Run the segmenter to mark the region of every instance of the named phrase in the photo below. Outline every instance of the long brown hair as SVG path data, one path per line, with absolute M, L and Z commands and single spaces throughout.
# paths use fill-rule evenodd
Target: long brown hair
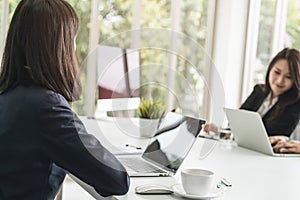
M 29 79 L 36 84 L 59 93 L 65 97 L 69 102 L 79 98 L 81 90 L 79 79 L 79 70 L 77 61 L 75 55 L 75 46 L 74 42 L 79 26 L 79 19 L 73 8 L 65 0 L 22 0 L 18 5 L 13 16 L 8 32 L 1 65 L 0 80 L 0 92 L 2 93 L 18 85 L 24 78 Z
M 271 91 L 271 87 L 269 82 L 269 78 L 270 72 L 271 70 L 278 61 L 283 59 L 287 61 L 288 63 L 289 70 L 293 84 L 293 86 L 287 91 L 279 96 L 279 98 L 276 110 L 277 110 L 275 115 L 271 117 L 269 121 L 271 121 L 281 114 L 287 106 L 294 103 L 298 101 L 300 97 L 300 53 L 297 49 L 291 48 L 285 48 L 277 54 L 271 61 L 268 67 L 265 81 L 265 85 L 266 93 L 272 92 Z

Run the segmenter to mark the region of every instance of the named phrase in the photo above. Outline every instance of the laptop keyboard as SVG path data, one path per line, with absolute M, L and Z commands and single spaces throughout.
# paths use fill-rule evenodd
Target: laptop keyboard
M 152 172 L 163 173 L 166 172 L 162 170 L 150 164 L 149 164 L 142 159 L 140 158 L 133 158 L 128 157 L 124 158 L 119 158 L 120 162 L 127 167 L 137 172 Z

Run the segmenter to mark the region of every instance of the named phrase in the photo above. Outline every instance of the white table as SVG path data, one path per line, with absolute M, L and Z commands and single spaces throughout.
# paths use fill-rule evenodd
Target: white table
M 275 200 L 280 200 L 284 199 L 291 200 L 300 200 L 300 157 L 291 157 L 287 158 L 281 157 L 273 157 L 236 146 L 229 146 L 221 142 L 217 142 L 213 140 L 198 138 L 179 170 L 185 167 L 193 167 L 209 169 L 215 172 L 217 176 L 224 177 L 230 181 L 233 185 L 223 196 L 217 199 L 232 200 L 237 200 L 241 199 L 246 200 L 266 200 L 270 199 Z M 104 140 L 104 145 L 110 148 L 113 142 L 118 146 L 127 143 L 140 146 L 145 146 L 148 141 L 144 139 L 140 140 L 122 133 L 122 130 L 112 122 L 99 121 L 98 124 L 100 126 L 95 129 L 95 125 L 85 120 L 84 122 L 87 126 L 88 130 L 93 131 L 97 130 L 96 137 L 100 140 Z M 149 183 L 158 183 L 170 186 L 180 181 L 180 172 L 173 177 L 155 177 L 131 178 L 131 183 L 130 190 L 125 196 L 114 196 L 107 199 L 139 200 L 144 199 L 148 200 L 167 199 L 182 199 L 174 195 L 138 195 L 134 193 L 134 188 L 139 185 Z M 92 195 L 97 199 L 105 199 L 96 194 L 90 186 L 82 185 L 82 181 L 74 180 L 80 184 Z

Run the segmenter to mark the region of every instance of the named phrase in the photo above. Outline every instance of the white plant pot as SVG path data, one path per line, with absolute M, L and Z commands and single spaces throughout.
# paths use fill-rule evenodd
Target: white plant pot
M 139 119 L 140 133 L 140 137 L 150 138 L 153 137 L 157 130 L 159 122 L 159 119 L 147 119 L 141 118 Z

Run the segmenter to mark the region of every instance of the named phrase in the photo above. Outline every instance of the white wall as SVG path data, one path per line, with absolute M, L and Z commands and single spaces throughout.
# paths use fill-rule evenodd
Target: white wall
M 215 24 L 214 29 L 214 39 L 212 51 L 212 59 L 216 69 L 211 71 L 210 76 L 210 93 L 215 95 L 210 106 L 212 115 L 209 117 L 212 121 L 220 125 L 222 125 L 224 117 L 223 107 L 229 107 L 236 108 L 240 106 L 240 102 L 242 81 L 246 39 L 248 9 L 248 1 L 232 0 L 217 0 L 216 3 Z M 225 96 L 223 97 L 221 95 L 223 91 Z M 224 97 L 225 101 L 221 101 Z

